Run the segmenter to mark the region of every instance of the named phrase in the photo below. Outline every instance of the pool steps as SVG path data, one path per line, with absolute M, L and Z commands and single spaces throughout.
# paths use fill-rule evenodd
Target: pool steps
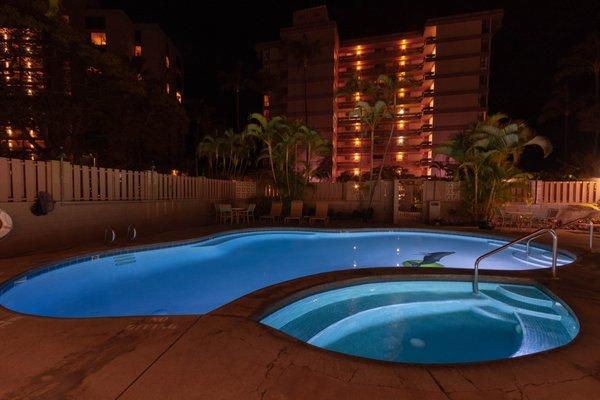
M 551 267 L 552 263 L 552 253 L 548 250 L 541 250 L 532 247 L 528 256 L 526 252 L 526 245 L 522 244 L 516 244 L 507 249 L 508 250 L 513 249 L 512 256 L 521 262 L 530 265 L 538 267 Z M 570 259 L 559 253 L 557 260 L 559 265 L 571 263 Z M 499 247 L 507 243 L 506 242 L 495 240 L 488 240 L 487 243 L 492 246 Z
M 534 288 L 510 285 L 498 285 L 493 289 L 482 289 L 481 304 L 475 304 L 471 310 L 487 317 L 508 322 L 514 321 L 515 316 L 531 326 L 539 326 L 545 324 L 539 320 L 562 321 L 561 312 L 555 309 L 556 301 Z M 287 332 L 293 332 L 294 336 L 302 340 L 309 342 L 333 325 L 339 325 L 341 321 L 350 321 L 362 313 L 375 309 L 397 308 L 399 304 L 390 303 L 383 298 L 377 301 L 376 296 L 367 301 L 352 304 L 355 313 L 351 315 L 346 315 L 344 310 L 348 308 L 347 304 L 352 303 L 353 299 L 340 299 L 336 301 L 322 304 L 317 302 L 312 310 L 301 315 L 293 316 L 288 320 L 280 320 L 272 326 Z M 512 308 L 512 312 L 502 311 L 488 302 L 500 302 Z M 440 306 L 447 305 L 447 300 L 431 299 L 431 303 L 439 302 Z M 414 303 L 424 300 L 416 298 L 404 306 L 414 307 Z M 461 296 L 457 296 L 453 301 L 461 301 Z M 318 326 L 314 325 L 315 320 L 322 321 Z
M 523 315 L 527 315 L 559 321 L 563 318 L 553 307 L 554 303 L 553 301 L 551 305 L 541 305 L 534 302 L 539 302 L 540 298 L 533 298 L 509 291 L 505 290 L 487 290 L 485 289 L 480 292 L 492 299 L 514 308 L 515 313 Z
M 115 266 L 119 266 L 136 263 L 136 258 L 134 253 L 127 253 L 129 254 L 125 254 L 114 256 L 113 258 L 114 264 Z

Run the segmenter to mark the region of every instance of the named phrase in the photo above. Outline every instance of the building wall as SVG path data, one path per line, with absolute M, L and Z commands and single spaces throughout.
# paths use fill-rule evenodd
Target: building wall
M 432 175 L 433 147 L 486 115 L 491 37 L 498 28 L 502 14 L 500 10 L 460 15 L 428 20 L 422 31 L 401 33 L 340 41 L 333 21 L 329 20 L 325 6 L 294 12 L 293 27 L 281 29 L 281 41 L 259 44 L 256 49 L 261 53 L 265 70 L 274 75 L 280 74 L 286 89 L 271 94 L 264 113 L 273 115 L 282 114 L 292 118 L 302 117 L 304 96 L 301 76 L 286 53 L 284 44 L 287 38 L 297 39 L 303 35 L 324 43 L 321 54 L 310 63 L 308 93 L 309 124 L 333 142 L 334 177 L 344 173 L 357 174 L 370 170 L 370 144 L 359 121 L 348 116 L 356 101 L 367 99 L 360 93 L 338 96 L 334 94 L 355 76 L 365 80 L 375 80 L 381 73 L 414 80 L 417 84 L 398 93 L 398 105 L 395 118 L 381 124 L 376 134 L 373 166 L 388 165 L 412 175 L 423 176 Z M 395 131 L 387 157 L 383 161 L 383 154 L 393 122 Z

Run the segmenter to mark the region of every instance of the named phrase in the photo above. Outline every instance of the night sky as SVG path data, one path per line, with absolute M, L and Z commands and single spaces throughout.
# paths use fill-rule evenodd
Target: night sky
M 292 11 L 326 3 L 332 19 L 336 21 L 342 39 L 420 29 L 427 18 L 497 8 L 504 8 L 502 28 L 496 35 L 492 44 L 492 65 L 490 111 L 503 111 L 516 118 L 526 119 L 535 127 L 540 110 L 552 90 L 554 72 L 559 61 L 563 57 L 595 27 L 600 26 L 600 1 L 532 1 L 528 0 L 512 1 L 396 1 L 355 0 L 337 1 L 249 1 L 149 0 L 100 0 L 102 6 L 124 9 L 134 21 L 159 23 L 182 52 L 185 62 L 186 97 L 204 98 L 207 103 L 217 107 L 217 118 L 229 125 L 233 124 L 231 94 L 223 92 L 216 77 L 218 71 L 231 69 L 239 59 L 250 76 L 260 67 L 253 49 L 257 42 L 278 39 L 280 27 L 291 25 Z M 257 96 L 247 93 L 243 100 L 244 113 L 260 107 Z

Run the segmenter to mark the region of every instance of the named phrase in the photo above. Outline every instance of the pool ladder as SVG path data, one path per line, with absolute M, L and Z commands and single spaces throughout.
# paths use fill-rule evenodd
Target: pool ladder
M 117 237 L 115 229 L 112 227 L 106 227 L 104 231 L 104 244 L 108 246 L 112 245 L 116 240 Z M 133 224 L 129 224 L 127 228 L 126 234 L 125 238 L 126 242 L 132 242 L 136 240 L 137 236 L 137 229 Z
M 526 256 L 529 257 L 530 253 L 530 245 L 531 241 L 548 233 L 552 236 L 552 258 L 551 271 L 553 279 L 557 277 L 556 272 L 558 253 L 558 236 L 556 231 L 560 228 L 565 228 L 576 223 L 580 223 L 586 220 L 589 228 L 589 238 L 588 242 L 589 250 L 593 251 L 593 244 L 594 226 L 592 218 L 588 217 L 578 218 L 557 226 L 556 225 L 551 228 L 542 228 L 524 236 L 518 238 L 504 245 L 482 255 L 477 258 L 474 265 L 474 272 L 472 285 L 474 294 L 479 294 L 479 266 L 481 262 L 488 257 L 498 253 L 512 246 L 521 242 L 526 241 Z

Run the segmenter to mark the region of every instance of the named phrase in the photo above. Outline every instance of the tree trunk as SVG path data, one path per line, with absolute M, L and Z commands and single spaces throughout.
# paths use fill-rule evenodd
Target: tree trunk
M 277 187 L 277 182 L 274 165 L 272 153 L 272 147 L 270 143 L 267 144 L 268 149 L 270 165 L 275 187 Z
M 378 184 L 380 184 L 383 166 L 385 165 L 385 161 L 387 156 L 393 135 L 395 131 L 395 112 L 397 104 L 397 99 L 394 91 L 394 96 L 392 116 L 392 125 L 384 151 L 382 159 L 382 164 L 379 170 L 376 182 L 371 191 L 369 201 L 369 207 L 372 207 L 374 193 Z
M 599 124 L 600 117 L 598 113 L 600 105 L 600 69 L 596 68 L 594 71 L 595 83 L 595 104 L 592 119 L 594 123 L 595 134 L 594 137 L 594 147 L 593 154 L 596 155 L 598 151 L 598 146 L 600 138 L 600 122 Z
M 241 132 L 240 121 L 240 90 L 238 86 L 235 91 L 235 99 L 236 105 L 235 103 L 236 111 L 236 126 L 237 130 L 236 133 L 240 133 Z
M 308 84 L 308 78 L 307 74 L 308 66 L 308 61 L 306 61 L 304 65 L 304 123 L 308 128 L 308 90 L 307 88 Z M 305 153 L 306 160 L 307 164 L 310 161 L 309 158 L 308 148 Z

